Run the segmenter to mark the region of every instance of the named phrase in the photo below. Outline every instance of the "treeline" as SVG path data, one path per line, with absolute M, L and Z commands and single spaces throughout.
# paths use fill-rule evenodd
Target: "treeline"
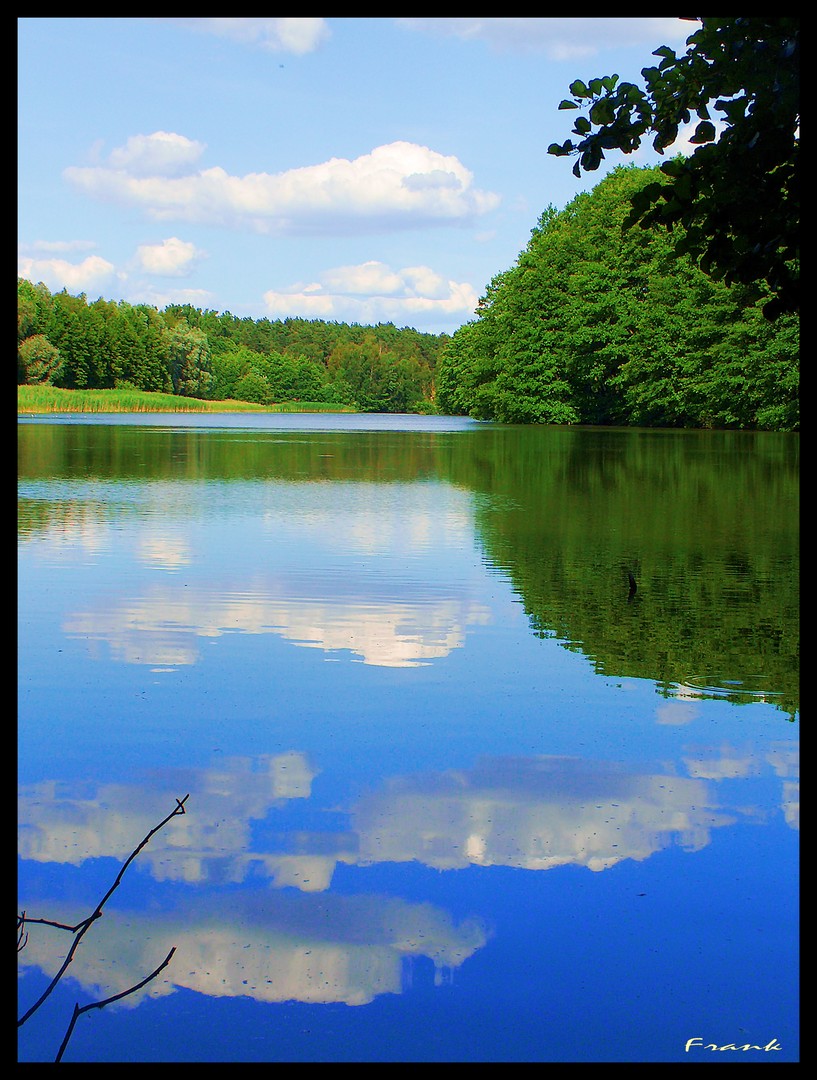
M 161 312 L 152 306 L 99 299 L 89 304 L 86 295 L 72 296 L 64 290 L 53 295 L 45 285 L 18 278 L 18 383 L 47 384 L 70 389 L 130 389 L 168 393 L 214 401 L 230 399 L 265 404 L 289 401 L 323 402 L 376 412 L 434 412 L 434 372 L 444 337 L 388 324 L 366 326 L 301 319 L 255 320 L 184 305 L 170 305 Z
M 662 229 L 621 229 L 633 193 L 663 179 L 658 168 L 618 167 L 588 193 L 580 194 L 561 211 L 548 207 L 514 266 L 492 280 L 473 320 L 457 330 L 442 350 L 437 372 L 437 404 L 443 412 L 511 423 L 542 423 L 701 428 L 753 428 L 784 431 L 799 430 L 799 317 L 787 314 L 770 323 L 761 312 L 765 299 L 741 286 L 730 287 L 703 274 L 689 257 L 674 254 L 674 236 Z

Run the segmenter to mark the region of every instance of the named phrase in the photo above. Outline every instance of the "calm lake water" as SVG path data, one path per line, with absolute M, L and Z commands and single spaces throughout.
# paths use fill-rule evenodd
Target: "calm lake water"
M 20 1028 L 20 1060 L 54 1060 L 74 1008 L 134 987 L 177 949 L 160 976 L 120 1002 L 80 1016 L 64 1061 L 317 1062 L 429 1061 L 630 1062 L 798 1060 L 799 437 L 792 434 L 509 427 L 448 418 L 284 415 L 19 417 L 19 911 L 73 925 L 92 912 L 137 844 L 189 793 L 185 806 L 136 857 L 47 1003 Z M 37 1000 L 71 945 L 68 931 L 32 924 L 19 963 L 19 1016 Z M 771 1049 L 710 1050 L 710 1043 Z

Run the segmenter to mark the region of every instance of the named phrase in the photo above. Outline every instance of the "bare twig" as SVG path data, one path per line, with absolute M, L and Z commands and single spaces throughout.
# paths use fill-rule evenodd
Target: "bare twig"
M 28 941 L 28 934 L 25 930 L 26 917 L 25 916 L 25 910 L 18 917 L 18 932 L 17 951 L 19 952 L 24 948 Z
M 67 925 L 43 919 L 30 919 L 23 914 L 18 917 L 18 949 L 23 947 L 19 944 L 24 925 L 28 923 L 41 923 L 69 930 L 76 935 L 67 955 L 57 973 L 41 996 L 18 1021 L 18 1027 L 22 1026 L 39 1008 L 51 993 L 72 961 L 84 935 L 95 921 L 103 915 L 103 907 L 120 883 L 127 868 L 153 836 L 157 832 L 175 816 L 185 813 L 184 804 L 189 797 L 189 792 L 182 800 L 176 799 L 176 808 L 156 826 L 150 830 L 124 863 L 111 887 L 97 905 L 92 914 L 74 926 Z
M 103 1000 L 89 1003 L 81 1007 L 75 1003 L 73 1014 L 59 1051 L 54 1062 L 60 1062 L 70 1038 L 77 1020 L 81 1014 L 94 1009 L 100 1009 L 113 1002 L 125 997 L 141 988 L 157 976 L 169 963 L 175 951 L 175 945 L 169 952 L 164 961 L 147 977 L 128 989 Z

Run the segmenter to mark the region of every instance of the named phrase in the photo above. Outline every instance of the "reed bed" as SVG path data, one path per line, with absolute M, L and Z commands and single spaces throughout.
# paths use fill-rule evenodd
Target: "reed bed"
M 19 385 L 18 390 L 18 414 L 77 413 L 138 413 L 173 412 L 196 413 L 252 412 L 354 412 L 352 408 L 321 402 L 288 402 L 266 405 L 231 400 L 211 401 L 168 394 L 125 389 L 67 389 L 44 385 Z

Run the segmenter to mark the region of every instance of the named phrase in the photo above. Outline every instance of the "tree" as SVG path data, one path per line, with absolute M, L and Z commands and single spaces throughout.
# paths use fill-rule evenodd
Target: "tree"
M 237 400 L 261 404 L 267 404 L 273 400 L 268 380 L 254 368 L 250 368 L 238 381 L 235 387 L 234 395 Z
M 39 281 L 36 285 L 24 278 L 18 278 L 18 344 L 29 337 L 41 334 L 48 336 L 53 314 L 53 302 L 51 294 L 46 285 Z
M 227 347 L 220 346 L 218 351 L 214 351 L 212 357 L 212 370 L 213 378 L 211 389 L 213 400 L 238 399 L 237 387 L 240 380 L 259 361 L 259 355 L 242 346 L 232 344 Z
M 211 383 L 211 359 L 209 343 L 203 331 L 188 324 L 183 318 L 167 334 L 167 343 L 170 359 L 170 369 L 174 393 L 184 396 L 207 398 Z
M 59 350 L 49 342 L 43 334 L 37 334 L 25 339 L 18 347 L 18 382 L 33 384 L 51 384 L 60 367 L 60 357 Z
M 763 310 L 768 319 L 799 308 L 799 18 L 750 18 L 701 18 L 700 28 L 687 39 L 688 51 L 680 57 L 667 45 L 656 50 L 660 65 L 642 68 L 646 91 L 613 75 L 570 84 L 571 99 L 562 100 L 559 109 L 589 109 L 575 121 L 573 132 L 580 139 L 551 144 L 547 152 L 555 156 L 575 156 L 574 175 L 596 170 L 609 149 L 631 154 L 650 133 L 654 149 L 661 154 L 676 142 L 683 125 L 690 125 L 693 113 L 699 118 L 690 142 L 697 146 L 690 158 L 678 156 L 660 165 L 666 182 L 656 181 L 635 195 L 625 227 L 681 226 L 675 251 L 690 253 L 709 276 L 754 287 L 768 299 Z

